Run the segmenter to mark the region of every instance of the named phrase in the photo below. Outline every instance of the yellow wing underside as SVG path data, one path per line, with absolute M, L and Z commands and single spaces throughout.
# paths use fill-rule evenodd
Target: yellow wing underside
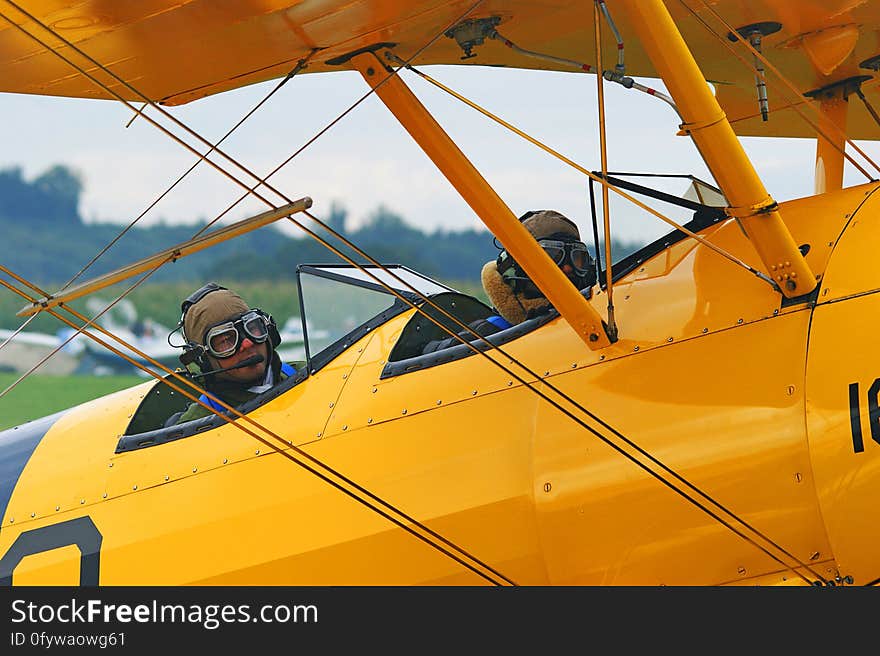
M 172 105 L 286 75 L 300 59 L 314 52 L 306 73 L 340 70 L 328 60 L 377 43 L 394 43 L 396 54 L 417 64 L 481 65 L 575 71 L 571 66 L 528 57 L 490 38 L 474 49 L 474 57 L 464 60 L 459 45 L 443 33 L 462 18 L 500 17 L 499 33 L 523 49 L 595 65 L 593 3 L 583 0 L 329 0 L 240 0 L 232 3 L 213 0 L 0 0 L 0 91 L 89 98 L 113 97 L 75 68 L 83 68 L 127 100 L 140 102 L 145 98 Z M 786 107 L 811 101 L 795 94 L 768 69 L 767 73 L 771 118 L 762 122 L 758 108 L 752 55 L 743 44 L 730 42 L 727 28 L 759 23 L 780 23 L 781 29 L 763 38 L 762 52 L 801 94 L 850 78 L 865 76 L 861 90 L 872 105 L 880 98 L 873 70 L 861 64 L 880 53 L 876 30 L 880 27 L 880 2 L 857 0 L 670 0 L 666 3 L 707 79 L 715 83 L 720 102 L 739 135 L 815 137 L 815 130 Z M 622 9 L 611 0 L 606 4 L 624 40 L 626 71 L 629 76 L 656 77 L 654 69 L 643 53 Z M 851 96 L 847 131 L 851 139 L 880 139 L 880 129 L 863 103 Z M 618 58 L 613 34 L 603 20 L 604 68 L 612 68 Z M 112 80 L 98 65 L 105 66 L 137 91 Z

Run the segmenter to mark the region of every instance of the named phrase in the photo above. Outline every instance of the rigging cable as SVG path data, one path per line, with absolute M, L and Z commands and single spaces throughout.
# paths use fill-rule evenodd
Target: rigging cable
M 462 549 L 453 544 L 441 536 L 414 519 L 406 515 L 401 511 L 386 502 L 380 500 L 382 504 L 392 509 L 399 514 L 434 537 L 450 545 L 460 552 L 470 558 L 484 568 L 499 577 L 500 581 L 488 576 L 471 565 L 463 561 L 457 556 L 451 553 L 447 550 L 432 542 L 413 530 L 412 528 L 405 525 L 400 521 L 388 516 L 386 513 L 371 506 L 369 506 L 383 516 L 389 519 L 402 528 L 431 545 L 470 569 L 476 573 L 497 585 L 501 585 L 505 582 L 509 584 L 516 585 L 515 583 L 489 566 L 478 559 L 472 556 Z M 56 34 L 37 19 L 16 5 L 12 1 L 7 0 L 7 4 L 11 5 L 27 16 L 38 25 L 64 42 L 77 52 L 91 61 L 102 70 L 118 80 L 134 92 L 139 94 L 139 92 L 122 80 L 116 77 L 111 71 L 107 70 L 104 66 L 92 59 L 87 55 L 78 50 L 75 46 Z M 0 14 L 1 17 L 24 33 L 40 43 L 42 45 L 48 50 L 59 56 L 87 77 L 107 91 L 118 98 L 124 104 L 131 107 L 129 103 L 119 96 L 106 86 L 102 84 L 93 77 L 58 53 L 37 37 L 24 30 L 19 26 L 3 14 Z M 329 470 L 339 477 L 355 487 L 360 491 L 376 499 L 379 497 L 377 497 L 365 489 L 336 472 L 323 463 L 303 452 L 301 454 L 320 465 L 320 466 Z M 144 118 L 190 150 L 195 150 L 167 130 L 145 115 Z M 218 149 L 215 149 L 234 164 L 257 179 L 261 184 L 265 184 L 263 180 L 261 180 L 255 175 L 251 173 L 237 162 L 227 156 Z M 211 160 L 206 160 L 217 168 L 222 173 L 229 177 L 239 184 L 248 188 L 228 172 L 214 164 Z M 172 117 L 173 121 L 182 127 L 188 132 L 200 140 L 204 142 L 205 140 L 181 123 Z M 456 20 L 456 23 L 473 11 L 484 0 L 478 0 L 464 15 Z M 97 341 L 107 348 L 119 354 L 117 351 L 105 343 L 91 335 L 87 333 L 86 334 Z M 364 501 L 349 491 L 336 485 L 339 489 L 365 504 Z M 310 467 L 302 463 L 298 463 L 311 471 L 323 479 L 328 480 L 325 476 L 315 471 Z M 436 36 L 427 44 L 416 53 L 417 55 L 442 35 L 442 32 Z M 48 312 L 75 328 L 77 327 L 71 324 L 49 308 Z M 239 413 L 233 408 L 227 406 L 227 410 L 231 410 L 236 413 L 242 418 L 253 423 L 253 420 Z M 269 434 L 271 434 L 278 439 L 284 441 L 280 436 L 275 435 L 270 431 L 264 427 L 260 426 L 256 424 L 259 428 Z M 157 377 L 155 373 L 144 367 L 143 367 L 136 363 L 131 362 L 155 377 Z M 165 370 L 169 373 L 174 374 L 176 373 L 169 370 L 159 363 L 153 361 L 153 364 Z M 248 191 L 250 192 L 271 206 L 275 207 L 266 200 L 251 190 Z M 271 446 L 271 445 L 258 436 L 248 431 L 247 432 L 257 439 Z M 126 345 L 134 351 L 139 353 L 142 356 L 149 358 L 130 345 Z M 266 185 L 271 190 L 283 197 L 283 194 Z M 45 296 L 46 294 L 34 286 L 33 288 L 37 291 Z M 185 392 L 182 392 L 192 399 L 197 400 L 192 396 Z M 34 300 L 25 294 L 21 294 L 33 302 Z M 369 95 L 371 95 L 368 92 L 356 105 Z M 71 308 L 64 307 L 70 312 L 75 314 Z M 155 107 L 155 104 L 148 100 L 149 104 Z M 94 326 L 99 330 L 103 330 L 100 326 Z M 0 281 L 0 283 L 9 286 L 4 281 Z M 290 457 L 288 454 L 284 454 L 284 452 L 278 451 L 278 452 Z M 163 114 L 167 115 L 167 112 L 160 110 Z M 0 269 L 6 270 L 5 267 L 0 266 Z M 15 275 L 16 279 L 22 280 Z M 78 328 L 81 332 L 82 327 Z M 114 337 L 117 341 L 121 341 L 116 338 Z M 349 109 L 349 111 L 354 108 L 353 107 Z M 165 384 L 169 384 L 168 380 Z M 299 225 L 296 221 L 293 222 Z M 187 381 L 188 384 L 192 384 Z
M 706 9 L 714 15 L 723 26 L 750 50 L 754 57 L 761 61 L 765 66 L 771 70 L 797 99 L 788 106 L 797 114 L 832 146 L 870 181 L 876 180 L 843 149 L 838 146 L 826 133 L 803 112 L 799 106 L 804 96 L 764 55 L 753 48 L 747 39 L 745 39 L 721 16 L 704 1 L 700 0 Z M 760 75 L 754 65 L 750 63 L 736 51 L 732 43 L 713 28 L 700 16 L 682 0 L 678 0 L 706 30 L 724 44 L 727 49 L 735 56 L 750 70 Z M 832 129 L 839 135 L 868 163 L 880 173 L 880 167 L 842 130 L 837 125 L 831 125 Z M 774 91 L 781 91 L 780 87 L 771 81 L 770 85 Z M 818 116 L 819 109 L 813 104 L 807 104 Z
M 813 584 L 792 566 L 788 564 L 733 526 L 727 521 L 666 479 L 603 435 L 539 390 L 531 386 L 528 382 L 499 363 L 481 351 L 477 351 L 482 355 L 486 356 L 489 360 L 514 377 L 527 388 L 545 400 L 581 426 L 595 435 L 609 446 L 675 492 L 689 501 L 698 508 L 740 537 L 760 550 L 784 567 L 791 570 L 809 584 Z M 688 487 L 692 489 L 744 526 L 796 562 L 824 583 L 825 579 L 782 547 L 753 527 L 747 522 L 702 491 L 637 445 L 581 406 L 557 388 L 545 380 L 545 385 L 557 393 L 608 430 L 627 444 L 669 473 Z M 374 495 L 338 472 L 308 454 L 291 445 L 290 441 L 286 440 L 225 403 L 220 402 L 226 409 L 234 413 L 237 417 L 249 422 L 273 437 L 289 445 L 300 455 L 310 460 L 320 467 L 328 470 L 364 492 L 373 498 Z M 236 423 L 234 425 L 238 426 L 248 434 L 278 451 L 278 447 L 267 441 Z M 86 335 L 120 355 L 122 354 L 88 332 L 82 331 Z M 173 388 L 191 399 L 196 400 L 194 396 L 170 382 L 165 382 Z M 184 379 L 176 372 L 171 371 L 159 363 L 153 363 L 176 377 L 191 385 L 189 381 Z M 47 311 L 75 329 L 76 325 L 49 309 Z M 153 372 L 137 363 L 131 362 L 136 366 L 155 376 Z M 524 370 L 537 377 L 537 375 L 522 364 L 517 362 Z M 225 415 L 220 415 L 226 422 L 235 423 L 234 419 L 230 419 Z M 389 290 L 404 301 L 414 306 L 411 302 L 397 294 L 393 290 Z M 148 357 L 132 346 L 131 348 L 142 356 Z M 311 471 L 312 469 L 294 459 L 297 463 Z M 100 326 L 94 326 L 100 331 L 106 333 Z M 501 348 L 495 347 L 500 353 L 504 353 Z M 410 518 L 414 523 L 421 526 L 417 521 Z M 0 265 L 0 270 L 9 271 Z M 9 286 L 6 282 L 0 281 L 0 283 Z M 202 406 L 209 406 L 199 401 Z M 70 308 L 66 308 L 70 312 L 74 313 Z M 350 491 L 342 490 L 350 495 Z M 390 505 L 380 499 L 383 504 Z M 41 294 L 41 289 L 35 289 Z M 18 292 L 27 298 L 29 296 Z M 323 475 L 321 479 L 328 480 Z M 403 513 L 395 508 L 396 512 Z M 468 344 L 472 349 L 474 345 Z M 429 315 L 425 316 L 433 320 Z M 461 336 L 456 336 L 461 340 Z
M 603 178 L 607 179 L 607 153 L 603 75 L 596 75 L 601 170 Z M 614 313 L 612 271 L 611 266 L 606 266 L 606 273 L 607 314 L 608 318 L 607 327 L 608 336 L 612 342 L 617 341 L 618 331 Z M 605 258 L 607 263 L 612 261 L 611 250 L 611 237 L 609 198 L 608 187 L 603 185 L 602 190 L 603 220 L 603 226 L 605 241 Z M 598 71 L 602 71 L 602 46 L 599 1 L 594 3 L 594 23 L 595 45 Z
M 137 110 L 133 116 L 129 120 L 126 124 L 124 128 L 129 128 L 133 123 L 137 117 L 141 115 L 148 105 L 148 103 L 144 102 L 139 110 Z
M 21 383 L 52 357 L 70 343 L 82 330 L 76 330 L 60 342 L 53 350 L 46 354 L 0 393 L 0 399 Z M 82 328 L 86 328 L 90 325 L 97 327 L 96 321 L 151 275 L 157 271 L 158 267 L 147 273 L 127 290 L 90 319 Z M 0 264 L 0 270 L 36 291 L 43 292 L 25 280 L 13 274 Z M 116 341 L 130 348 L 134 348 L 122 340 L 114 337 Z M 26 325 L 28 321 L 36 317 L 38 313 L 34 313 L 22 326 Z M 134 364 L 131 358 L 123 357 L 128 362 Z M 151 363 L 157 364 L 155 360 L 150 359 Z M 157 374 L 152 375 L 158 379 Z M 35 299 L 29 299 L 33 303 Z M 72 313 L 72 309 L 66 308 Z
M 0 344 L 0 351 L 9 343 L 19 334 L 20 334 L 29 323 L 36 318 L 36 314 L 32 315 L 26 320 L 1 343 Z M 0 393 L 0 397 L 2 397 L 2 393 Z
M 855 90 L 855 92 L 862 101 L 866 108 L 877 125 L 880 126 L 880 117 L 876 111 L 867 99 L 861 89 L 861 85 L 858 85 Z
M 628 439 L 557 388 L 545 380 L 545 385 L 551 389 L 582 412 L 599 423 L 605 428 L 610 431 L 616 436 L 657 464 L 676 478 L 714 504 L 720 508 L 726 513 L 751 530 L 778 549 L 797 562 L 801 566 L 805 568 L 813 574 L 820 580 L 824 582 L 825 580 L 822 576 L 813 571 L 809 566 L 803 563 L 783 548 L 775 543 L 769 538 L 740 518 L 734 513 L 708 495 L 697 488 L 668 467 L 646 452 L 637 445 Z M 748 538 L 700 504 L 691 498 L 685 493 L 674 486 L 633 457 L 623 451 L 594 429 L 567 411 L 554 401 L 542 393 L 538 390 L 532 390 L 542 398 L 568 416 L 581 426 L 594 434 L 607 444 L 644 469 L 650 474 L 696 505 L 735 533 L 766 553 L 789 569 L 794 569 L 784 563 Z M 483 337 L 477 334 L 459 321 L 453 317 L 450 317 L 455 323 L 467 329 L 476 337 L 489 345 L 491 350 L 496 351 L 509 358 L 512 363 L 514 362 L 536 378 L 540 378 L 536 373 L 530 370 L 523 364 L 517 361 L 507 354 L 499 347 L 494 345 Z M 511 371 L 498 362 L 489 357 L 484 351 L 476 349 L 473 344 L 469 344 L 472 350 L 476 351 L 498 366 L 507 373 L 511 373 Z M 698 241 L 703 242 L 702 238 L 673 222 L 671 222 L 685 233 L 694 236 Z M 613 186 L 608 185 L 613 189 L 625 197 L 629 198 L 639 206 L 643 205 L 630 197 Z M 403 66 L 425 77 L 428 77 L 404 62 Z M 344 240 L 346 239 L 327 226 L 323 226 L 329 231 L 337 237 Z M 600 178 L 584 170 L 589 177 L 594 178 L 601 183 L 605 182 Z M 529 384 L 515 374 L 511 374 L 520 382 L 529 387 Z M 413 290 L 435 308 L 436 307 L 417 290 Z M 424 315 L 442 328 L 446 329 L 430 316 Z M 464 343 L 463 338 L 459 335 L 454 335 L 460 342 Z M 401 60 L 395 56 L 390 54 L 390 58 Z M 405 302 L 412 305 L 408 300 L 400 298 Z M 436 308 L 448 317 L 441 308 Z M 373 276 L 371 276 L 384 286 L 384 284 Z M 656 214 L 654 211 L 646 207 L 647 210 Z M 311 216 L 307 210 L 304 214 Z M 389 272 L 389 274 L 397 278 L 394 274 Z M 393 289 L 391 292 L 396 294 Z M 465 102 L 471 103 L 465 99 Z M 795 574 L 800 575 L 797 571 Z M 407 284 L 408 287 L 413 288 Z
M 332 486 L 488 581 L 496 585 L 517 585 L 512 580 L 422 523 L 319 460 L 284 438 L 258 423 L 223 401 L 214 397 L 228 411 L 234 413 L 234 418 L 220 413 L 194 395 L 169 380 L 164 380 L 165 384 L 190 399 L 212 410 L 219 416 L 282 456 L 290 460 Z M 129 358 L 123 353 L 106 342 L 49 308 L 47 312 L 147 373 L 156 376 L 153 371 Z M 281 446 L 263 437 L 236 421 L 243 419 L 281 443 Z M 0 269 L 39 293 L 43 292 L 0 264 Z M 4 280 L 0 280 L 1 284 L 32 302 L 36 300 Z M 154 360 L 154 365 L 177 377 L 183 378 Z M 309 464 L 288 453 L 288 448 L 313 464 Z M 121 341 L 100 326 L 93 326 L 100 332 Z M 128 347 L 146 359 L 150 357 L 133 347 Z M 70 308 L 65 308 L 76 316 L 83 318 Z M 443 544 L 438 544 L 428 537 L 436 539 Z M 427 536 L 418 531 L 414 527 L 421 529 Z M 369 500 L 358 495 L 364 494 Z
M 580 423 L 581 423 L 587 428 L 598 435 L 601 439 L 608 439 L 606 438 L 605 438 L 599 434 L 593 429 L 592 429 L 584 424 L 578 419 L 572 415 L 567 411 L 557 404 L 552 400 L 544 396 L 545 399 L 549 402 L 554 405 L 574 419 Z M 643 464 L 634 459 L 630 456 L 624 452 L 618 447 L 615 445 L 611 445 L 615 448 L 632 460 L 637 464 L 643 468 L 651 474 L 656 477 L 658 475 L 648 468 Z M 740 532 L 735 529 L 731 527 L 723 520 L 719 518 L 710 511 L 707 510 L 707 512 L 714 517 L 723 524 L 727 526 L 736 533 L 745 539 L 753 544 L 755 544 L 754 542 L 747 537 L 742 535 Z M 680 494 L 681 494 L 687 498 L 687 494 L 680 490 L 679 490 L 672 485 L 667 481 L 664 479 L 660 478 L 661 482 L 669 486 L 673 489 Z M 782 561 L 780 560 L 772 554 L 771 554 L 768 552 L 762 547 L 758 545 L 756 545 L 754 546 L 758 546 L 758 548 L 763 550 L 775 560 L 776 560 L 782 564 L 786 567 L 791 567 Z M 325 225 L 322 224 L 322 226 L 329 230 L 331 233 L 340 238 L 346 241 L 348 240 L 346 240 L 337 233 Z M 581 410 L 589 414 L 589 412 L 585 409 L 578 405 L 576 402 L 572 401 L 571 401 L 573 404 Z M 768 539 L 766 538 L 763 538 L 768 540 L 768 542 L 769 542 L 784 552 L 784 549 L 783 549 L 774 543 Z M 239 181 L 230 174 L 224 171 L 224 173 L 226 173 L 228 177 L 230 177 L 237 182 Z M 301 225 L 291 217 L 287 217 L 292 221 L 296 224 L 299 225 Z M 703 508 L 703 506 L 697 502 L 694 501 L 695 504 L 699 507 Z M 317 220 L 316 218 L 311 216 L 308 212 L 305 213 L 315 220 Z M 331 248 L 331 250 L 335 250 L 334 249 L 324 242 L 321 242 L 328 246 L 328 248 Z M 736 518 L 739 521 L 745 525 L 748 526 L 745 522 Z M 537 390 L 533 390 L 540 395 L 543 394 L 539 391 Z M 313 235 L 314 236 L 320 241 L 322 241 L 317 236 Z M 792 556 L 789 555 L 791 554 L 787 554 L 791 557 L 796 560 L 798 560 Z M 673 472 L 670 473 L 672 473 L 677 477 L 679 476 Z M 382 286 L 387 286 L 385 285 L 380 280 L 379 282 L 384 285 Z M 732 513 L 728 513 L 730 514 L 734 517 L 737 517 L 734 515 L 732 515 Z M 254 194 L 258 197 L 260 197 L 258 194 Z M 648 457 L 653 459 L 649 454 Z M 394 292 L 395 294 L 394 290 L 391 290 L 393 294 Z M 350 245 L 351 245 L 350 242 L 346 242 Z M 279 193 L 280 195 L 280 191 L 275 193 Z M 807 567 L 806 565 L 807 569 L 809 569 L 808 565 Z M 311 231 L 305 230 L 308 232 L 310 232 Z M 192 132 L 190 129 L 189 131 L 192 133 Z M 531 388 L 529 385 L 530 389 L 532 389 L 534 388 Z M 755 532 L 759 534 L 756 530 Z M 254 175 L 254 177 L 258 177 L 256 176 Z M 390 275 L 394 275 L 393 273 Z M 624 440 L 627 438 L 623 438 Z M 713 501 L 713 503 L 717 503 L 715 502 Z M 375 279 L 375 276 L 371 276 L 374 277 Z M 429 299 L 426 299 L 424 300 L 428 300 Z M 601 420 L 597 420 L 600 421 L 601 423 Z M 803 564 L 800 565 L 804 566 Z M 394 73 L 395 72 L 391 73 L 394 74 Z M 239 184 L 241 184 L 240 181 Z M 273 191 L 275 191 L 274 188 Z M 319 223 L 321 223 L 320 220 Z M 492 359 L 490 358 L 489 358 L 490 360 Z M 125 102 L 124 100 L 123 102 Z M 197 134 L 196 136 L 198 136 Z M 186 145 L 185 143 L 184 145 Z M 251 175 L 253 175 L 252 173 Z M 359 268 L 361 268 L 360 266 Z M 372 275 L 371 273 L 370 275 Z M 395 275 L 394 277 L 396 277 Z M 408 284 L 407 286 L 409 286 Z M 429 302 L 431 301 L 427 301 Z M 520 366 L 522 366 L 521 364 Z M 611 430 L 613 430 L 612 428 Z M 638 448 L 637 446 L 636 448 Z M 709 498 L 708 496 L 707 498 Z M 719 507 L 721 507 L 720 505 Z M 728 510 L 727 512 L 729 512 Z M 268 188 L 268 185 L 267 186 Z M 610 430 L 610 427 L 609 428 Z M 655 461 L 656 463 L 656 460 Z
M 778 286 L 770 277 L 714 244 L 638 200 L 602 178 L 558 152 L 547 146 L 523 131 L 497 116 L 423 72 L 411 65 L 406 65 L 407 69 L 494 121 L 571 167 L 598 183 L 607 187 L 627 200 L 692 238 L 705 247 L 714 251 L 768 284 L 774 289 L 778 291 Z M 401 61 L 392 54 L 391 58 Z
M 179 184 L 222 143 L 230 136 L 277 92 L 286 83 L 307 67 L 308 63 L 319 50 L 313 49 L 307 56 L 299 60 L 295 67 L 263 98 L 251 109 L 209 149 L 206 153 L 202 155 L 163 192 L 154 200 L 78 272 L 60 288 L 61 292 L 74 282 L 115 244 L 125 234 Z M 212 220 L 195 233 L 192 238 L 198 237 L 218 221 L 222 215 Z M 143 106 L 136 116 L 143 112 Z
M 314 48 L 308 55 L 300 60 L 296 65 L 272 90 L 249 111 L 204 155 L 200 157 L 163 192 L 154 200 L 134 219 L 69 280 L 61 286 L 60 291 L 65 290 L 93 265 L 116 243 L 168 194 L 190 174 L 214 149 L 234 132 L 264 104 L 285 84 L 308 65 L 308 62 L 318 50 Z M 49 353 L 20 378 L 0 393 L 0 398 L 8 392 L 31 373 L 45 363 L 48 359 L 71 341 L 78 333 L 74 333 L 62 342 L 57 349 Z M 92 321 L 96 320 L 102 316 L 131 291 L 132 287 L 106 306 L 103 310 L 92 317 Z M 36 313 L 30 317 L 11 335 L 0 345 L 0 350 L 27 326 L 36 316 Z M 225 212 L 205 225 L 190 238 L 197 238 L 222 218 Z M 138 113 L 143 111 L 143 106 Z
M 588 183 L 588 187 L 591 213 L 594 242 L 596 278 L 601 290 L 602 259 L 599 252 L 599 241 L 597 216 L 594 189 L 592 179 Z M 610 262 L 606 261 L 606 267 L 611 268 Z
M 733 528 L 728 524 L 719 518 L 710 511 L 707 510 L 707 512 L 714 517 L 723 524 L 727 526 L 732 530 L 745 539 L 753 544 L 754 544 L 754 542 L 748 538 L 742 535 L 740 532 Z M 652 471 L 644 465 L 636 460 L 634 460 L 631 456 L 627 456 L 629 455 L 624 453 L 626 452 L 621 451 L 621 453 L 622 453 L 631 459 L 632 459 L 640 466 L 644 468 L 652 475 L 656 477 L 658 475 Z M 681 494 L 687 498 L 689 498 L 686 493 L 684 493 L 676 488 L 667 481 L 661 478 L 660 480 L 670 487 L 675 490 L 680 494 Z M 757 545 L 754 545 L 761 549 L 765 551 L 765 553 L 766 553 L 779 562 L 784 566 L 789 567 L 785 563 L 774 556 L 761 547 Z M 340 238 L 343 239 L 340 235 L 325 225 L 322 224 L 324 228 L 330 231 L 331 233 Z M 567 412 L 565 410 L 561 408 L 562 407 L 557 404 L 555 404 L 552 400 L 548 399 L 547 399 L 550 403 L 555 405 L 561 410 L 563 410 L 563 412 Z M 577 404 L 576 403 L 572 401 L 572 403 L 574 403 L 574 405 L 583 411 L 588 413 L 589 415 L 588 411 Z M 306 229 L 302 226 L 296 221 L 290 217 L 290 220 L 294 222 L 295 224 L 300 226 L 301 227 L 305 230 Z M 238 182 L 238 180 L 231 175 L 232 174 L 227 173 L 227 176 Z M 697 502 L 694 502 L 697 506 L 702 507 L 705 509 L 702 505 Z M 316 217 L 312 217 L 307 211 L 306 214 L 310 216 L 312 218 L 317 221 Z M 774 543 L 774 547 L 775 546 L 781 550 L 784 551 L 784 549 L 782 549 L 776 545 Z M 318 238 L 319 242 L 320 241 L 329 247 L 327 244 Z M 578 421 L 576 417 L 575 419 L 570 413 L 566 413 L 568 414 L 577 421 Z M 738 517 L 737 520 L 745 524 L 741 519 L 740 521 Z M 605 439 L 603 436 L 599 435 L 599 437 Z M 351 242 L 346 242 L 350 245 L 352 246 L 354 246 L 349 243 Z M 317 238 L 312 232 L 311 234 Z M 385 286 L 380 280 L 379 282 Z M 541 394 L 540 392 L 537 392 L 537 390 L 534 390 L 538 393 Z M 306 232 L 311 232 L 307 230 L 306 230 Z M 190 129 L 189 131 L 192 133 L 192 132 Z M 259 195 L 255 194 L 256 195 L 259 197 Z M 254 175 L 254 177 L 258 177 L 256 176 Z M 279 193 L 281 192 L 277 192 L 275 193 Z M 335 250 L 333 249 L 331 248 L 331 250 Z M 393 291 L 392 289 L 392 293 L 394 293 Z M 618 450 L 620 450 L 618 446 Z M 394 74 L 394 72 L 391 73 Z M 240 181 L 239 184 L 241 184 Z M 376 277 L 374 276 L 373 276 L 374 278 Z M 709 498 L 708 495 L 707 498 Z M 734 517 L 736 516 L 734 515 L 733 515 Z M 773 542 L 771 541 L 770 541 L 771 543 Z M 395 274 L 390 274 L 393 275 Z M 592 431 L 595 432 L 597 431 Z
M 727 522 L 684 491 L 680 489 L 602 434 L 518 375 L 458 334 L 453 336 L 506 373 L 582 427 L 592 433 L 606 444 L 727 528 L 809 583 L 803 575 Z M 822 583 L 828 582 L 809 566 L 720 503 L 605 422 L 546 379 L 545 374 L 544 385 L 629 446 L 757 535 L 811 573 Z M 361 255 L 412 290 L 426 303 L 489 346 L 489 350 L 497 352 L 538 381 L 541 377 L 527 366 L 438 306 L 411 285 L 383 267 L 361 250 Z M 345 258 L 348 262 L 372 277 L 398 299 L 419 311 L 417 306 L 352 260 Z M 333 235 L 355 248 L 346 238 L 313 216 L 306 209 L 305 214 L 320 224 Z M 423 311 L 423 315 L 441 328 L 451 332 L 433 317 Z M 344 257 L 340 252 L 325 244 L 337 255 Z

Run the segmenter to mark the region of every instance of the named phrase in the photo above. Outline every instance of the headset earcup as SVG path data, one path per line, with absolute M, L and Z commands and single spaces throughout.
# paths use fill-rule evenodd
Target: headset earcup
M 269 314 L 257 308 L 256 311 L 266 320 L 269 337 L 273 350 L 279 346 L 281 342 L 280 334 L 277 328 L 277 325 L 273 317 Z
M 271 345 L 272 343 L 273 350 L 277 348 L 281 342 L 281 338 L 275 322 L 270 316 L 269 318 L 268 327 L 270 339 Z

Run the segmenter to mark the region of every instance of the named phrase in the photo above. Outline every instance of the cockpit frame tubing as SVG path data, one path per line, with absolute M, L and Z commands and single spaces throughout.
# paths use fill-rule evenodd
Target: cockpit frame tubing
M 783 220 L 775 202 L 767 191 L 722 110 L 662 0 L 619 0 L 629 15 L 637 37 L 674 100 L 684 123 L 681 128 L 691 136 L 697 148 L 731 206 L 727 210 L 728 215 L 737 219 L 756 250 L 766 270 L 786 297 L 792 298 L 811 292 L 817 285 L 816 279 Z
M 544 252 L 533 237 L 403 81 L 388 68 L 375 52 L 361 52 L 351 57 L 350 65 L 359 72 L 381 100 L 439 169 L 487 227 L 498 239 L 590 349 L 595 350 L 611 345 L 599 313 L 568 279 L 562 271 Z

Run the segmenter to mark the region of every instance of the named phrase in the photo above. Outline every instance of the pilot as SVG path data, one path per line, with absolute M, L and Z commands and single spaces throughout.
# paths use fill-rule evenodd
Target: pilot
M 276 350 L 281 340 L 273 318 L 258 308 L 252 308 L 236 293 L 215 283 L 208 283 L 188 297 L 181 305 L 182 315 L 178 326 L 185 341 L 181 362 L 193 373 L 196 380 L 202 380 L 205 389 L 231 406 L 236 407 L 273 387 L 296 372 L 292 365 L 281 362 Z M 212 411 L 194 401 L 182 414 L 170 418 L 165 425 L 172 425 L 211 415 Z M 199 399 L 222 414 L 227 409 L 204 393 Z
M 484 264 L 481 273 L 482 285 L 497 314 L 472 322 L 469 329 L 458 334 L 468 342 L 476 339 L 471 330 L 484 337 L 550 311 L 551 303 L 507 251 L 502 249 L 497 258 Z M 595 264 L 580 236 L 576 224 L 560 213 L 552 210 L 528 211 L 519 219 L 543 249 L 561 269 L 578 290 L 588 290 L 588 298 L 597 279 Z M 462 343 L 458 338 L 450 337 L 429 342 L 422 353 L 429 353 Z

